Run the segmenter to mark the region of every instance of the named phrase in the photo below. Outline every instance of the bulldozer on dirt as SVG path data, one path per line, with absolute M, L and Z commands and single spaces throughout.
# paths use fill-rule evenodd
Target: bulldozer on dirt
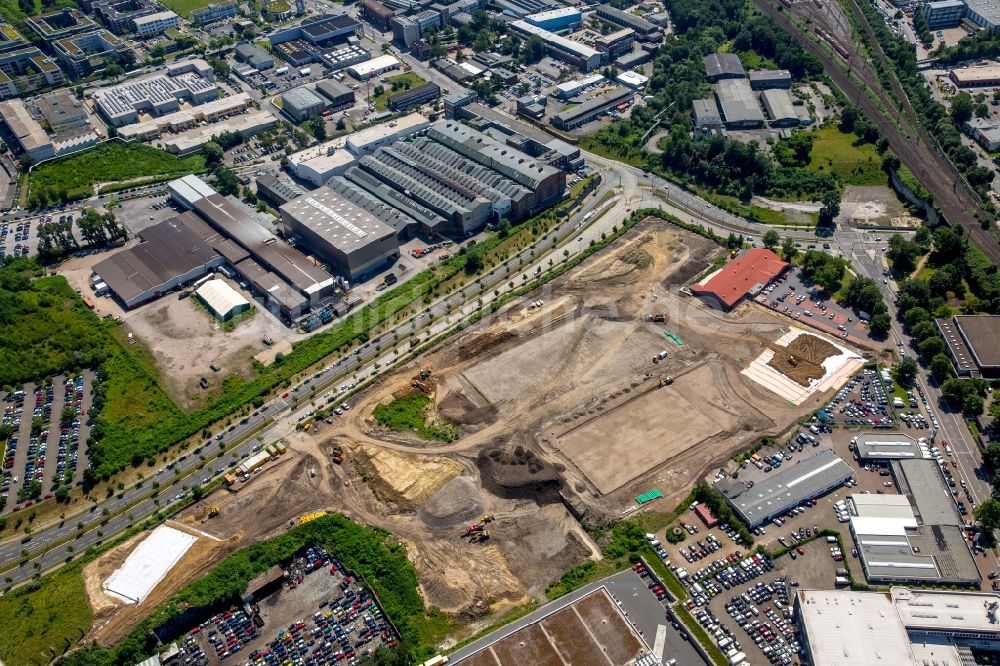
M 490 532 L 486 529 L 471 536 L 470 543 L 481 543 L 487 541 L 490 537 Z
M 496 519 L 495 518 L 494 514 L 486 514 L 481 517 L 480 522 L 485 525 L 487 523 L 492 522 Z
M 212 518 L 217 516 L 219 515 L 219 511 L 218 507 L 210 507 L 207 516 L 208 518 Z
M 473 524 L 468 526 L 462 535 L 462 537 L 470 537 L 485 531 L 485 523 L 479 523 L 477 524 Z
M 431 375 L 431 371 L 427 369 L 421 369 L 418 373 L 411 378 L 411 386 L 425 393 L 432 393 L 433 387 L 427 381 Z
M 660 380 L 659 386 L 662 387 L 671 385 L 675 379 L 669 375 Z

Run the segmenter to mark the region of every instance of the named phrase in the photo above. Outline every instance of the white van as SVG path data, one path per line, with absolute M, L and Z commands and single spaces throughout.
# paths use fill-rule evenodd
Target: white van
M 814 425 L 809 425 L 809 430 L 815 435 L 816 435 L 820 434 L 820 430 Z
M 953 452 L 952 448 L 949 444 L 945 446 L 945 451 L 948 456 L 952 456 Z

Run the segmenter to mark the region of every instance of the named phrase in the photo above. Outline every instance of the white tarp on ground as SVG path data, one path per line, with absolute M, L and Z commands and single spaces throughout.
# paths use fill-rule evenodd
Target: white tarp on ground
M 108 593 L 119 597 L 130 603 L 140 603 L 196 541 L 196 537 L 176 529 L 161 525 L 136 547 L 121 567 L 114 572 L 105 582 L 103 586 Z
M 859 355 L 838 344 L 826 336 L 813 331 L 807 331 L 792 327 L 774 343 L 777 347 L 786 347 L 800 335 L 807 334 L 822 339 L 835 347 L 839 353 L 826 358 L 822 363 L 825 372 L 822 378 L 811 381 L 809 386 L 805 387 L 767 364 L 775 355 L 772 350 L 766 349 L 740 373 L 796 405 L 800 404 L 815 393 L 838 387 L 847 381 L 864 363 L 864 359 Z

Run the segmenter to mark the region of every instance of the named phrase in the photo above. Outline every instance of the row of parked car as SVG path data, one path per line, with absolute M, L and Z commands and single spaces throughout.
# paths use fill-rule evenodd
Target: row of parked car
M 771 664 L 781 664 L 786 666 L 792 663 L 794 655 L 801 653 L 801 646 L 797 638 L 795 625 L 788 620 L 788 594 L 784 579 L 777 579 L 771 584 L 759 583 L 726 604 L 726 611 L 740 626 L 761 651 Z

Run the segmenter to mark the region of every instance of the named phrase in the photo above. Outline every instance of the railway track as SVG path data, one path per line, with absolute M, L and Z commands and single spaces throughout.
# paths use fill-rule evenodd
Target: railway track
M 793 36 L 805 49 L 822 63 L 826 72 L 835 85 L 864 112 L 867 118 L 875 123 L 901 162 L 909 168 L 931 194 L 935 203 L 948 222 L 962 227 L 971 243 L 980 250 L 995 264 L 1000 265 L 1000 245 L 980 224 L 981 219 L 991 220 L 991 215 L 983 209 L 955 168 L 932 142 L 919 123 L 919 119 L 910 117 L 909 100 L 903 101 L 907 111 L 906 125 L 914 132 L 915 138 L 904 136 L 896 124 L 869 96 L 865 89 L 843 69 L 844 65 L 867 86 L 877 92 L 878 97 L 885 102 L 887 98 L 871 67 L 865 67 L 858 56 L 846 59 L 836 58 L 814 41 L 783 12 L 766 0 L 753 0 L 760 11 Z

